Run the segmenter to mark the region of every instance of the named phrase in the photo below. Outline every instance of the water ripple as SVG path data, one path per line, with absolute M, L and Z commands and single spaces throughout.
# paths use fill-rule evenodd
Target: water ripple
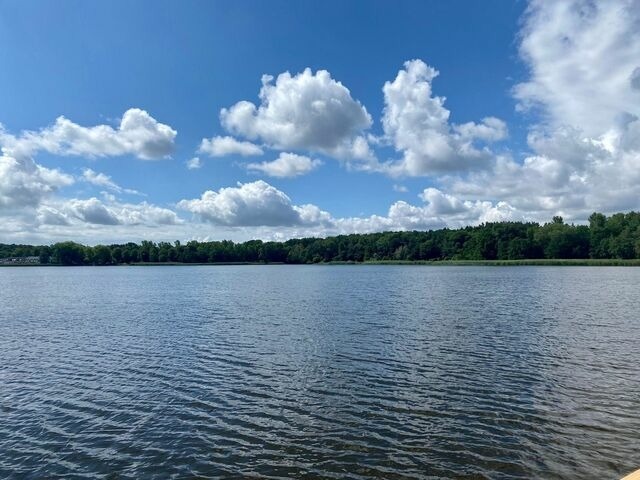
M 277 266 L 273 267 L 36 268 L 0 270 L 0 478 L 151 478 L 522 479 L 617 478 L 640 465 L 640 351 L 636 348 L 640 332 L 637 304 L 640 269 L 527 267 L 491 268 Z

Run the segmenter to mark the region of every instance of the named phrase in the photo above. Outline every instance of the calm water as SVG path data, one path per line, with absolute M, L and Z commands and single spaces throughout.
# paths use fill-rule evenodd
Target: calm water
M 640 268 L 566 267 L 272 266 L 192 267 L 0 268 L 0 478 L 468 478 L 572 478 L 614 479 L 640 466 Z

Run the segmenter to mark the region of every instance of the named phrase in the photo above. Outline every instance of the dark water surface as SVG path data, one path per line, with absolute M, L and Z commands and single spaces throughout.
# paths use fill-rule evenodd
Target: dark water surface
M 537 267 L 323 266 L 0 268 L 0 478 L 475 478 L 615 479 L 640 465 L 640 268 Z

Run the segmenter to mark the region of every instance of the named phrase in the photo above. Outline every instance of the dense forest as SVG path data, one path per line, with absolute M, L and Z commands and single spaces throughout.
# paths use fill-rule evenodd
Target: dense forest
M 588 225 L 566 224 L 560 216 L 545 224 L 514 222 L 487 223 L 479 226 L 441 230 L 342 235 L 325 238 L 310 238 L 294 239 L 284 242 L 266 242 L 255 240 L 239 243 L 228 241 L 173 243 L 144 241 L 139 244 L 131 243 L 107 245 L 85 246 L 72 242 L 62 242 L 47 246 L 12 245 L 0 244 L 0 258 L 39 257 L 40 264 L 85 265 L 107 265 L 146 262 L 211 263 L 227 262 L 304 263 L 383 261 L 497 260 L 540 259 L 629 259 L 640 258 L 640 212 L 631 212 L 606 216 L 597 212 L 590 216 Z

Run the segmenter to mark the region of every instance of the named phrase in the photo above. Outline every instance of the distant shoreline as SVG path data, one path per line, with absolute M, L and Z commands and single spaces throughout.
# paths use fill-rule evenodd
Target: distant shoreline
M 139 244 L 132 242 L 117 244 L 88 246 L 72 241 L 64 241 L 46 245 L 0 244 L 0 264 L 117 265 L 121 264 L 204 265 L 309 264 L 467 265 L 505 266 L 509 265 L 640 266 L 640 212 L 631 212 L 608 216 L 596 212 L 589 217 L 589 225 L 566 224 L 559 215 L 543 225 L 533 222 L 498 222 L 458 228 L 421 231 L 396 231 L 289 239 L 285 241 L 248 240 L 238 243 L 229 240 L 176 242 L 142 240 Z
M 114 265 L 98 265 L 116 267 L 143 266 L 147 267 L 160 266 L 250 266 L 257 265 L 261 266 L 286 265 L 331 266 L 354 265 L 391 265 L 442 266 L 565 266 L 609 266 L 632 267 L 640 266 L 640 259 L 521 259 L 519 260 L 443 260 L 429 261 L 375 260 L 360 262 L 338 261 L 327 262 L 307 263 L 259 262 L 210 262 L 206 263 L 188 262 L 141 262 L 125 263 Z M 16 264 L 0 264 L 0 267 L 65 267 L 70 265 L 54 264 Z M 76 265 L 78 267 L 95 266 L 97 265 Z

